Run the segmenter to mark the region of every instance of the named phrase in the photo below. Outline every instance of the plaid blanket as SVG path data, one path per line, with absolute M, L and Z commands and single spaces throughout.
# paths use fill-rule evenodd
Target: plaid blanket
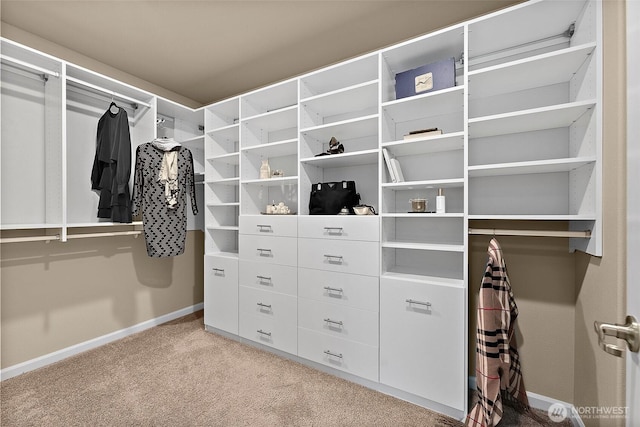
M 503 398 L 518 408 L 526 410 L 529 406 L 524 385 L 514 328 L 518 312 L 507 273 L 506 264 L 502 256 L 502 250 L 497 240 L 493 238 L 488 245 L 488 260 L 479 295 L 477 313 L 476 377 L 478 401 L 467 416 L 465 425 L 472 427 L 493 427 L 501 420 L 503 413 Z

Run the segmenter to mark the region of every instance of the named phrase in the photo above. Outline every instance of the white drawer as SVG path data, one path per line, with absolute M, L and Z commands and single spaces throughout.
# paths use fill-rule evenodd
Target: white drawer
M 298 298 L 298 326 L 304 328 L 349 340 L 355 341 L 375 347 L 378 347 L 378 313 L 373 311 L 364 310 L 351 308 L 339 305 L 331 304 L 303 298 Z
M 376 242 L 354 241 L 345 241 L 317 239 L 299 238 L 298 240 L 299 266 L 308 268 L 346 273 L 361 274 L 375 276 L 379 275 L 379 244 Z
M 204 323 L 209 326 L 237 335 L 238 333 L 238 260 L 230 258 L 211 256 L 205 256 L 204 263 Z
M 284 265 L 297 266 L 297 249 L 298 239 L 293 237 L 279 237 L 248 235 L 239 235 L 239 256 L 240 260 L 265 262 Z
M 465 320 L 464 289 L 431 284 L 423 282 L 414 282 L 382 277 L 380 281 L 380 382 L 388 385 L 457 409 L 464 411 L 464 398 L 466 393 L 465 340 L 464 334 Z
M 352 240 L 379 241 L 379 216 L 359 216 L 355 215 L 345 216 L 333 216 L 300 216 L 298 219 L 298 237 Z
M 273 215 L 241 215 L 239 218 L 239 234 L 245 234 L 262 235 L 288 237 L 297 237 L 297 216 Z
M 378 381 L 378 348 L 332 336 L 302 328 L 298 328 L 298 355 L 312 361 L 374 381 Z
M 239 308 L 240 312 L 271 319 L 286 323 L 297 324 L 297 297 L 243 286 L 240 286 L 239 293 Z
M 241 337 L 275 348 L 294 355 L 297 355 L 297 325 L 284 322 L 280 322 L 274 319 L 267 318 L 246 313 L 241 313 L 239 328 Z
M 379 281 L 378 277 L 341 273 L 303 268 L 298 268 L 298 296 L 301 297 L 329 303 L 367 310 L 375 311 L 379 311 Z
M 297 273 L 298 269 L 295 267 L 251 261 L 242 261 L 240 264 L 240 285 L 270 291 L 296 296 L 297 294 Z

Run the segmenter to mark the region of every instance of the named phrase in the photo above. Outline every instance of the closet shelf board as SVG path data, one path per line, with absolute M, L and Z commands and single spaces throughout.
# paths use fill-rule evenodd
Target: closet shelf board
M 300 131 L 303 135 L 312 137 L 321 141 L 328 143 L 332 136 L 339 140 L 337 141 L 342 141 L 360 137 L 371 136 L 377 140 L 378 128 L 378 115 L 374 114 L 357 118 L 335 122 L 318 126 L 301 129 Z M 345 150 L 348 152 L 350 147 L 345 146 Z
M 324 117 L 360 111 L 377 106 L 378 102 L 378 80 L 374 80 L 309 98 L 301 102 L 301 106 L 309 109 L 320 116 Z
M 243 147 L 241 151 L 264 157 L 279 157 L 291 155 L 295 155 L 297 152 L 297 139 L 289 139 L 270 143 L 257 145 L 253 146 Z
M 468 173 L 470 178 L 477 177 L 515 175 L 569 172 L 589 164 L 597 162 L 595 156 L 590 157 L 572 158 L 510 163 L 487 165 L 469 166 Z
M 301 78 L 300 84 L 301 88 L 301 92 L 300 97 L 303 102 L 311 98 L 325 94 L 338 91 L 344 88 L 349 88 L 361 83 L 376 79 L 378 75 L 378 55 L 374 53 L 367 56 L 357 58 L 341 63 L 330 66 L 320 71 L 312 73 Z
M 233 231 L 239 231 L 239 226 L 232 226 L 214 225 L 209 225 L 205 228 L 212 230 L 216 230 Z
M 469 138 L 477 138 L 532 131 L 565 127 L 569 126 L 589 110 L 595 107 L 595 101 L 592 100 L 588 101 L 581 101 L 527 110 L 470 119 L 468 123 L 469 129 Z
M 255 129 L 260 129 L 267 132 L 295 127 L 297 124 L 297 104 L 289 107 L 255 116 L 242 120 L 243 124 Z
M 462 112 L 464 103 L 464 86 L 455 86 L 446 89 L 387 102 L 382 104 L 382 111 L 396 122 L 407 122 L 425 118 L 431 116 L 439 116 L 453 113 Z
M 433 243 L 426 243 L 403 241 L 386 241 L 382 242 L 382 248 L 402 249 L 406 249 L 428 251 L 458 252 L 464 252 L 464 245 L 443 244 Z
M 449 287 L 464 288 L 464 281 L 460 279 L 423 275 L 416 271 L 403 267 L 399 268 L 395 267 L 392 269 L 387 271 L 383 271 L 380 278 L 386 278 L 416 283 L 425 283 L 433 285 L 445 286 Z
M 396 157 L 419 155 L 429 153 L 464 150 L 464 132 L 454 132 L 456 133 L 436 135 L 428 137 L 417 138 L 409 140 L 402 140 L 385 143 L 381 146 L 391 151 Z
M 226 203 L 207 203 L 206 206 L 209 207 L 236 207 L 240 205 L 240 203 L 238 202 L 230 202 Z
M 60 223 L 46 223 L 10 224 L 2 223 L 0 230 L 17 230 L 40 229 L 59 229 L 64 226 Z
M 231 186 L 235 186 L 239 185 L 239 177 L 231 177 L 233 178 L 228 178 L 216 180 L 207 180 L 206 183 L 209 184 L 214 184 Z
M 187 144 L 202 143 L 204 140 L 204 135 L 198 135 L 200 136 L 196 136 L 179 141 L 182 144 Z
M 320 167 L 324 168 L 345 167 L 362 165 L 377 164 L 379 156 L 379 149 L 372 149 L 370 150 L 366 150 L 354 152 L 316 157 L 307 158 L 299 160 L 301 163 Z
M 595 48 L 595 43 L 588 43 L 524 59 L 469 72 L 468 78 L 469 92 L 469 99 L 475 99 L 555 84 L 570 81 L 579 68 L 589 57 Z
M 381 213 L 380 216 L 384 218 L 427 218 L 431 219 L 436 218 L 464 218 L 464 213 L 449 212 L 445 213 L 413 213 L 401 212 L 399 213 Z
M 211 162 L 216 162 L 223 163 L 231 165 L 238 165 L 239 163 L 239 155 L 238 151 L 233 153 L 229 153 L 215 156 L 211 156 L 206 159 Z
M 595 221 L 596 219 L 595 214 L 559 214 L 555 215 L 543 214 L 539 215 L 533 214 L 513 215 L 505 214 L 474 214 L 470 213 L 468 217 L 469 220 L 524 220 L 529 221 L 533 220 L 538 221 Z
M 411 181 L 399 183 L 383 183 L 382 185 L 383 189 L 388 189 L 401 191 L 404 190 L 425 189 L 440 188 L 459 188 L 464 186 L 464 179 L 460 178 L 460 179 L 429 180 L 427 181 Z
M 136 221 L 129 223 L 116 223 L 109 221 L 107 222 L 85 223 L 68 223 L 66 228 L 76 228 L 99 227 L 123 226 L 142 226 L 144 222 L 140 221 Z
M 214 138 L 224 138 L 224 139 L 237 141 L 239 133 L 239 124 L 235 123 L 230 125 L 208 131 L 206 134 Z
M 234 252 L 208 252 L 210 253 L 205 253 L 206 256 L 213 256 L 222 258 L 226 258 L 234 260 L 238 260 L 238 253 Z
M 243 180 L 242 183 L 244 185 L 253 185 L 269 187 L 273 187 L 283 185 L 297 185 L 298 176 L 290 176 L 292 177 L 273 178 L 265 179 L 261 179 Z

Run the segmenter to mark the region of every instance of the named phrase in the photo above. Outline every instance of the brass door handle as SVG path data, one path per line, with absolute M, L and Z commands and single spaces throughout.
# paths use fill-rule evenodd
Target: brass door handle
M 598 342 L 601 348 L 608 353 L 621 358 L 625 349 L 616 345 L 605 343 L 605 336 L 611 336 L 625 340 L 630 351 L 637 352 L 640 350 L 640 325 L 636 319 L 632 316 L 628 315 L 626 318 L 626 322 L 624 325 L 616 324 L 610 324 L 597 321 L 594 322 L 594 327 L 598 336 Z

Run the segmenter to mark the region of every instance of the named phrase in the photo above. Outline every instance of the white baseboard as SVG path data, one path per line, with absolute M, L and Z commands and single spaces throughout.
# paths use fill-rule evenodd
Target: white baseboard
M 8 379 L 22 374 L 51 364 L 81 353 L 101 346 L 170 321 L 187 315 L 203 309 L 203 303 L 199 303 L 158 317 L 87 341 L 47 354 L 0 370 L 0 381 Z
M 568 417 L 574 427 L 585 427 L 583 422 L 575 408 L 572 404 L 535 393 L 527 392 L 527 397 L 528 397 L 530 406 L 536 409 L 546 411 L 553 405 L 561 405 L 567 409 Z M 476 391 L 476 377 L 470 376 L 468 380 L 469 388 Z

